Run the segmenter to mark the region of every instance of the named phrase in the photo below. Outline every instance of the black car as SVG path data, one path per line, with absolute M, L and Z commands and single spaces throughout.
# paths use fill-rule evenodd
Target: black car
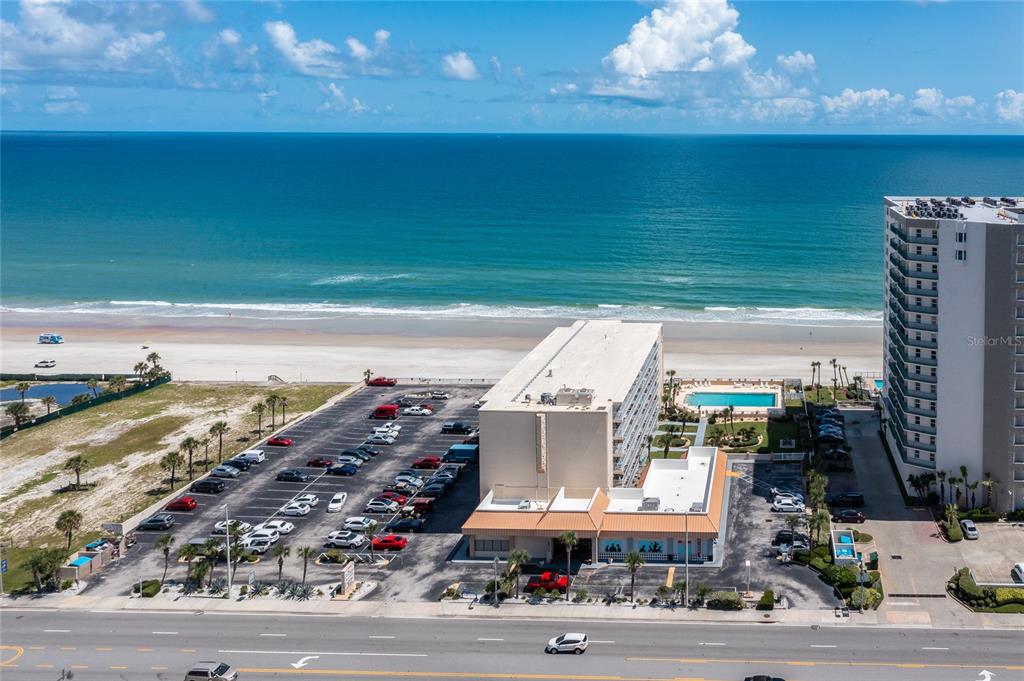
M 368 461 L 373 457 L 369 453 L 357 448 L 353 449 L 346 449 L 342 451 L 341 456 L 352 456 L 357 458 L 363 461 Z
M 410 498 L 419 494 L 419 490 L 403 483 L 395 483 L 397 484 L 386 485 L 382 491 L 387 494 L 388 492 L 402 495 Z
M 425 481 L 425 485 L 442 485 L 447 489 L 454 485 L 454 479 L 443 475 L 436 475 L 429 478 Z
M 304 471 L 297 469 L 286 469 L 279 472 L 276 477 L 276 481 L 300 482 L 304 482 L 308 481 L 309 477 Z
M 435 483 L 426 485 L 418 492 L 420 497 L 436 498 L 444 496 L 448 490 L 447 486 L 442 484 Z
M 372 456 L 376 456 L 380 455 L 383 451 L 368 445 L 364 444 L 354 448 L 369 454 Z
M 396 517 L 387 523 L 384 528 L 384 531 L 401 533 L 406 532 L 417 532 L 421 531 L 424 524 L 423 520 L 417 518 L 405 517 Z
M 447 474 L 454 478 L 458 478 L 462 469 L 462 465 L 455 463 L 444 463 L 440 468 L 436 469 L 435 474 Z
M 448 421 L 443 423 L 441 431 L 442 434 L 468 434 L 474 431 L 474 427 L 471 425 L 463 422 L 455 421 Z
M 828 502 L 829 506 L 844 507 L 863 507 L 865 502 L 863 494 L 854 492 L 847 492 L 833 495 L 829 497 Z
M 190 492 L 201 493 L 220 494 L 225 488 L 225 484 L 222 480 L 210 479 L 208 478 L 197 481 L 190 486 Z
M 354 465 L 350 463 L 332 466 L 324 472 L 329 475 L 348 476 L 355 476 L 358 472 L 358 468 Z
M 792 544 L 794 540 L 794 536 L 798 540 L 802 540 L 806 542 L 808 539 L 807 535 L 800 533 L 795 533 L 789 530 L 779 530 L 776 534 L 772 542 L 772 546 L 778 546 L 782 544 Z
M 144 531 L 160 531 L 169 529 L 174 523 L 174 517 L 166 513 L 161 513 L 150 517 L 140 523 L 136 529 Z
M 223 461 L 223 465 L 235 468 L 241 471 L 248 471 L 252 467 L 252 462 L 244 459 L 228 459 Z

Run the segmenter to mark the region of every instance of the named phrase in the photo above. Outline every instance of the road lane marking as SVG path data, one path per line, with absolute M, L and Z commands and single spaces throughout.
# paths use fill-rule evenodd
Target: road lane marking
M 36 668 L 40 668 L 47 669 L 52 668 L 55 666 L 52 664 L 38 664 L 37 663 Z
M 126 670 L 128 667 L 125 665 L 113 665 L 109 667 L 112 670 Z
M 810 647 L 813 648 L 835 648 L 838 646 L 834 644 L 811 644 Z
M 950 649 L 947 647 L 922 647 L 921 650 L 938 651 L 947 651 Z
M 397 638 L 395 636 L 385 635 L 369 635 L 368 638 L 373 639 L 393 639 Z
M 44 629 L 44 633 L 70 633 L 70 630 L 66 629 Z
M 146 648 L 140 647 L 135 649 L 138 652 L 152 652 L 155 650 L 152 648 Z
M 261 633 L 260 636 L 263 637 L 286 637 L 287 635 L 288 634 L 280 633 Z
M 267 654 L 309 656 L 309 655 L 330 656 L 361 656 L 384 657 L 428 657 L 429 655 L 425 653 L 395 653 L 389 652 L 385 653 L 371 652 L 320 652 L 298 651 L 277 651 L 255 650 L 239 650 L 227 649 L 217 651 L 218 653 L 237 654 Z
M 45 650 L 47 646 L 29 646 L 30 651 L 31 650 Z
M 87 665 L 70 665 L 71 670 L 72 669 L 87 669 L 90 667 Z
M 77 650 L 77 647 L 73 646 L 60 646 L 59 648 L 60 650 L 69 651 Z
M 698 645 L 705 646 L 725 646 L 726 644 L 722 642 L 702 642 Z
M 492 641 L 496 641 L 500 642 L 505 640 L 502 638 L 477 638 L 477 641 L 484 642 Z
M 109 652 L 113 650 L 112 648 L 108 647 L 97 647 L 94 649 L 98 652 Z
M 244 674 L 295 675 L 337 676 L 362 677 L 449 679 L 453 678 L 478 679 L 499 679 L 553 681 L 716 681 L 712 679 L 686 677 L 682 679 L 669 679 L 653 678 L 648 676 L 640 677 L 613 675 L 537 673 L 464 672 L 408 671 L 393 671 L 342 669 L 239 668 L 239 672 Z
M 153 666 L 152 665 L 151 670 L 156 671 L 164 671 L 168 669 L 168 667 L 164 666 Z
M 615 644 L 615 640 L 591 640 L 590 643 Z
M 154 631 L 150 633 L 153 635 L 176 635 L 179 633 L 176 631 Z
M 0 645 L 0 651 L 9 651 L 13 653 L 11 656 L 0 661 L 0 667 L 10 666 L 24 655 L 24 647 L 13 645 Z
M 188 648 L 182 648 L 178 650 L 180 651 L 178 652 L 192 653 L 196 652 L 196 649 Z
M 780 664 L 800 666 L 833 666 L 856 667 L 909 668 L 952 669 L 965 669 L 969 670 L 985 667 L 1013 671 L 1024 670 L 1024 665 L 996 665 L 988 663 L 963 664 L 947 663 L 911 663 L 889 662 L 874 662 L 847 660 L 830 660 L 810 661 L 774 659 L 684 658 L 632 656 L 624 659 L 631 662 L 662 662 L 678 664 L 716 664 L 765 665 Z

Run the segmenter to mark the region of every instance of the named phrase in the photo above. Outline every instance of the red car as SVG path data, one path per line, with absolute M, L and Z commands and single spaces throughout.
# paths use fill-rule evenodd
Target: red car
M 372 537 L 372 548 L 375 550 L 388 551 L 392 550 L 397 551 L 406 548 L 409 539 L 399 535 L 390 534 Z
M 417 459 L 412 462 L 411 467 L 415 469 L 438 469 L 442 464 L 441 458 L 436 456 L 429 456 L 427 457 L 422 457 Z
M 333 460 L 321 457 L 315 457 L 317 458 L 310 459 L 307 463 L 307 467 L 328 468 L 333 466 L 335 462 Z
M 463 444 L 480 444 L 479 434 L 475 434 L 469 437 L 468 437 L 463 440 Z
M 381 494 L 379 498 L 381 498 L 396 502 L 401 506 L 405 504 L 409 497 L 395 492 L 390 491 L 386 491 Z
M 190 496 L 182 496 L 169 503 L 165 508 L 165 510 L 172 511 L 193 511 L 198 505 L 195 499 Z
M 564 593 L 568 587 L 568 576 L 549 571 L 533 577 L 529 580 L 526 588 L 527 592 L 532 592 L 538 589 L 543 589 L 548 591 L 555 590 Z
M 368 386 L 376 386 L 391 387 L 397 385 L 397 379 L 380 376 L 370 379 L 367 383 Z
M 293 440 L 285 437 L 276 436 L 269 439 L 266 444 L 270 446 L 276 446 L 285 447 L 293 445 Z
M 846 509 L 833 514 L 832 519 L 833 522 L 842 523 L 864 523 L 867 517 L 862 512 L 851 509 Z

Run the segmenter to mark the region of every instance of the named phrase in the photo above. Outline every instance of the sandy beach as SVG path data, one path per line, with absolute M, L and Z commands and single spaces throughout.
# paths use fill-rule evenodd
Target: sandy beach
M 7 373 L 31 372 L 39 359 L 56 359 L 57 367 L 50 372 L 127 372 L 149 352 L 158 352 L 178 380 L 264 381 L 273 374 L 287 381 L 354 381 L 369 367 L 378 374 L 408 378 L 497 379 L 553 327 L 571 320 L 547 319 L 425 319 L 390 317 L 272 320 L 237 317 L 127 317 L 112 315 L 63 315 L 4 312 L 0 338 L 3 353 L 2 370 Z M 881 367 L 881 329 L 868 327 L 819 327 L 732 323 L 669 323 L 665 324 L 666 369 L 675 369 L 680 376 L 747 378 L 809 377 L 810 362 L 838 358 L 851 374 L 878 372 Z M 67 342 L 59 346 L 42 346 L 35 341 L 42 331 L 62 332 Z

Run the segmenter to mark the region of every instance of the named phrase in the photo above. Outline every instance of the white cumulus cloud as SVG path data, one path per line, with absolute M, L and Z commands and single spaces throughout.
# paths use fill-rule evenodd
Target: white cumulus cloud
M 214 62 L 220 61 L 222 65 L 238 71 L 255 72 L 260 70 L 260 65 L 258 57 L 259 48 L 256 44 L 245 45 L 240 33 L 235 29 L 228 27 L 221 30 L 214 39 L 203 48 L 204 55 L 209 61 Z
M 939 88 L 922 88 L 915 91 L 914 99 L 912 101 L 912 112 L 918 116 L 944 118 L 955 118 L 969 116 L 976 105 L 975 99 L 967 95 L 949 98 Z
M 798 50 L 789 55 L 778 55 L 776 60 L 780 68 L 789 73 L 796 74 L 814 71 L 816 67 L 816 63 L 813 54 L 803 52 Z
M 1001 122 L 1019 123 L 1024 121 L 1024 92 L 1018 92 L 1012 89 L 1007 89 L 996 94 L 996 115 Z
M 442 71 L 445 76 L 450 79 L 467 81 L 480 79 L 480 75 L 474 62 L 463 50 L 445 55 L 442 59 Z
M 71 86 L 49 86 L 47 90 L 47 96 L 43 106 L 45 113 L 53 115 L 70 114 L 82 114 L 87 113 L 89 109 L 88 105 L 79 99 L 79 94 L 76 88 Z
M 263 25 L 273 45 L 287 62 L 303 75 L 323 77 L 343 77 L 342 64 L 338 57 L 339 51 L 334 45 L 319 39 L 300 41 L 292 25 L 283 21 L 271 21 Z
M 209 23 L 215 20 L 216 16 L 214 12 L 200 2 L 200 0 L 182 0 L 182 6 L 187 16 L 193 21 L 201 23 Z
M 319 88 L 323 96 L 322 102 L 316 108 L 317 113 L 334 114 L 344 113 L 353 116 L 372 111 L 366 106 L 356 97 L 349 98 L 342 87 L 337 85 L 333 82 L 319 84 Z
M 858 120 L 875 118 L 884 114 L 893 113 L 904 101 L 903 95 L 891 93 L 886 89 L 870 89 L 857 91 L 847 87 L 837 96 L 821 96 L 822 105 L 826 115 L 836 120 Z
M 735 29 L 738 24 L 739 13 L 724 0 L 685 0 L 664 7 L 655 9 L 631 28 L 627 41 L 614 48 L 603 61 L 619 74 L 645 78 L 659 73 L 688 71 L 707 72 L 741 67 L 757 52 Z

